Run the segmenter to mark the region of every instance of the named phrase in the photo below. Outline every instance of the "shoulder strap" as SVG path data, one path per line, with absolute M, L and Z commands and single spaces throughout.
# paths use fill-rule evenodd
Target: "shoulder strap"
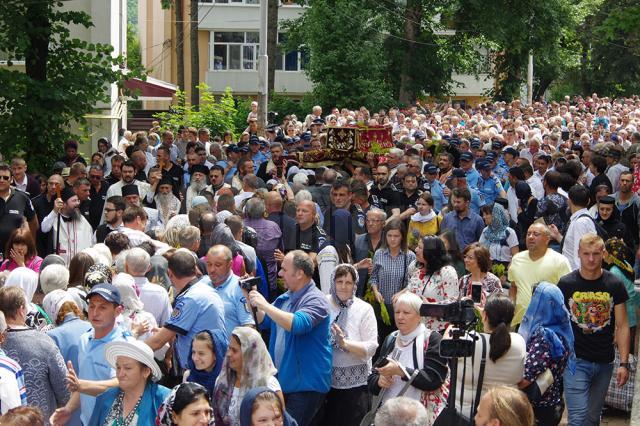
M 482 341 L 482 355 L 480 363 L 480 367 L 475 399 L 474 404 L 472 407 L 472 413 L 476 414 L 475 413 L 479 404 L 480 399 L 482 391 L 484 376 L 486 360 L 486 338 L 483 333 L 479 333 L 480 337 Z

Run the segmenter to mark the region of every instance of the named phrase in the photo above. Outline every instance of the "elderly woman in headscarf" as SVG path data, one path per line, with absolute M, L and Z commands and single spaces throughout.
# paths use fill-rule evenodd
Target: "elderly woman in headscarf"
M 632 233 L 627 234 L 626 226 L 620 219 L 619 211 L 615 204 L 615 198 L 607 195 L 602 197 L 598 200 L 597 207 L 596 221 L 607 233 L 609 238 L 613 238 L 615 237 L 623 240 L 628 247 L 632 247 L 633 241 L 633 237 Z
M 377 322 L 372 306 L 355 296 L 358 282 L 358 272 L 352 264 L 340 264 L 334 269 L 331 279 L 331 288 L 328 297 L 332 321 L 331 332 L 331 341 L 333 346 L 332 385 L 327 397 L 327 401 L 325 423 L 333 425 L 357 425 L 368 410 L 369 398 L 367 387 L 367 378 L 371 371 L 371 360 L 378 346 L 377 337 Z
M 605 250 L 604 267 L 623 282 L 629 296 L 627 303 L 625 301 L 630 331 L 630 342 L 633 343 L 635 340 L 637 321 L 636 308 L 640 306 L 640 298 L 635 291 L 634 282 L 635 274 L 631 263 L 634 257 L 632 252 L 621 238 L 609 238 L 605 243 Z M 631 344 L 630 348 L 634 348 L 633 344 Z
M 222 367 L 222 371 L 216 383 L 213 396 L 213 402 L 214 417 L 216 426 L 239 426 L 240 405 L 244 396 L 248 391 L 257 387 L 266 386 L 278 394 L 279 398 L 283 400 L 281 388 L 279 383 L 275 376 L 277 371 L 273 363 L 266 347 L 260 335 L 255 329 L 248 327 L 237 327 L 232 332 L 226 357 Z
M 528 396 L 532 404 L 537 422 L 542 425 L 557 425 L 561 420 L 564 407 L 563 396 L 563 375 L 566 368 L 573 372 L 575 367 L 574 337 L 570 321 L 570 316 L 564 302 L 563 294 L 557 286 L 547 282 L 541 282 L 535 289 L 519 330 L 526 342 L 527 355 L 525 360 L 524 375 L 522 380 L 518 385 Z
M 24 267 L 20 267 L 12 270 L 5 282 L 5 287 L 19 287 L 24 291 L 27 303 L 26 325 L 31 328 L 35 328 L 40 330 L 52 323 L 52 321 L 40 306 L 32 302 L 33 297 L 36 291 L 38 284 L 38 274 L 29 268 Z
M 168 267 L 168 263 L 167 259 L 163 256 L 159 255 L 155 255 L 150 257 L 150 270 L 146 273 L 146 277 L 149 281 L 151 283 L 157 284 L 168 290 L 171 288 L 171 282 L 167 274 Z
M 490 257 L 493 263 L 498 263 L 502 264 L 506 267 L 510 262 L 513 256 L 519 252 L 519 246 L 518 237 L 516 231 L 509 227 L 509 221 L 507 212 L 502 205 L 495 203 L 492 205 L 486 205 L 481 208 L 481 213 L 486 226 L 481 235 L 479 243 L 485 246 L 489 249 Z

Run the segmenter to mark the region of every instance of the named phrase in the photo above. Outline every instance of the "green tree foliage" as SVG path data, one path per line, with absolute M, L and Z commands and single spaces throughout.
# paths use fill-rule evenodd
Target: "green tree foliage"
M 455 87 L 452 80 L 452 73 L 476 73 L 480 64 L 481 58 L 479 50 L 475 48 L 482 40 L 467 32 L 452 33 L 448 16 L 457 5 L 455 0 L 407 0 L 405 5 L 389 0 L 382 0 L 378 6 L 380 11 L 386 18 L 389 35 L 384 42 L 384 53 L 389 58 L 387 75 L 389 75 L 394 97 L 402 105 L 413 103 L 418 96 L 427 95 L 438 97 L 451 94 Z
M 221 135 L 226 131 L 234 131 L 236 127 L 235 121 L 237 114 L 236 103 L 232 95 L 231 89 L 227 88 L 224 95 L 217 99 L 205 83 L 201 83 L 198 87 L 201 94 L 199 109 L 194 108 L 185 98 L 185 92 L 180 90 L 176 92 L 177 103 L 172 106 L 170 111 L 157 114 L 153 116 L 160 121 L 163 128 L 171 130 L 175 130 L 181 125 L 199 128 L 204 127 L 210 129 L 212 135 Z
M 585 21 L 581 35 L 583 61 L 581 71 L 582 90 L 586 93 L 596 92 L 602 95 L 609 95 L 616 96 L 637 94 L 640 90 L 640 0 L 604 0 L 594 14 Z
M 300 18 L 285 24 L 285 29 L 288 33 L 288 48 L 295 49 L 299 46 L 304 46 L 311 54 L 305 71 L 314 84 L 313 96 L 320 105 L 327 106 L 339 105 L 355 108 L 365 105 L 375 110 L 387 106 L 392 103 L 393 96 L 386 72 L 389 59 L 381 49 L 384 38 L 383 27 L 384 17 L 379 14 L 375 6 L 376 2 L 364 0 L 308 0 L 308 7 Z
M 94 107 L 98 101 L 108 101 L 108 84 L 121 81 L 122 77 L 119 67 L 124 61 L 112 58 L 112 46 L 88 43 L 72 37 L 69 29 L 73 24 L 88 28 L 92 26 L 90 16 L 80 11 L 61 11 L 62 1 L 42 1 L 4 0 L 0 9 L 0 50 L 8 56 L 8 66 L 0 69 L 0 150 L 6 158 L 21 153 L 27 158 L 32 170 L 48 170 L 53 161 L 62 154 L 63 144 L 67 139 L 74 137 L 69 130 L 71 123 L 84 124 L 83 116 L 94 111 Z M 22 72 L 14 65 L 14 61 L 25 61 L 26 72 Z
M 521 87 L 526 78 L 526 71 L 529 53 L 556 61 L 558 50 L 562 47 L 563 29 L 575 25 L 574 3 L 569 0 L 524 0 L 520 1 L 502 0 L 459 0 L 459 8 L 455 18 L 456 28 L 472 28 L 492 43 L 496 51 L 493 74 L 497 81 L 493 96 L 501 100 L 508 100 L 519 97 Z M 544 63 L 540 60 L 539 65 Z

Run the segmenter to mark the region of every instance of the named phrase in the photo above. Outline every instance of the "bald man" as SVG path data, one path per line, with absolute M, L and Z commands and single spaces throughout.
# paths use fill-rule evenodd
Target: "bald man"
M 227 246 L 221 245 L 216 245 L 210 248 L 206 256 L 206 265 L 210 283 L 219 295 L 224 303 L 225 322 L 227 334 L 230 336 L 235 327 L 242 326 L 252 326 L 255 324 L 250 310 L 247 305 L 247 300 L 239 284 L 239 277 L 233 273 L 231 268 L 232 264 L 232 252 Z

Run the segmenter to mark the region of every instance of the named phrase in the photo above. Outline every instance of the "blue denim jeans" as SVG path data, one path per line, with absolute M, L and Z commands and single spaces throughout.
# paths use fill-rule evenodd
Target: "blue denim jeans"
M 611 378 L 613 369 L 613 363 L 596 363 L 577 358 L 576 361 L 576 372 L 573 374 L 567 369 L 564 374 L 564 386 L 566 405 L 568 413 L 568 422 L 569 426 L 583 426 L 592 425 L 596 426 L 600 424 L 601 413 L 605 398 Z
M 286 411 L 296 420 L 299 426 L 309 426 L 322 405 L 327 394 L 309 391 L 307 392 L 297 392 L 285 394 Z

